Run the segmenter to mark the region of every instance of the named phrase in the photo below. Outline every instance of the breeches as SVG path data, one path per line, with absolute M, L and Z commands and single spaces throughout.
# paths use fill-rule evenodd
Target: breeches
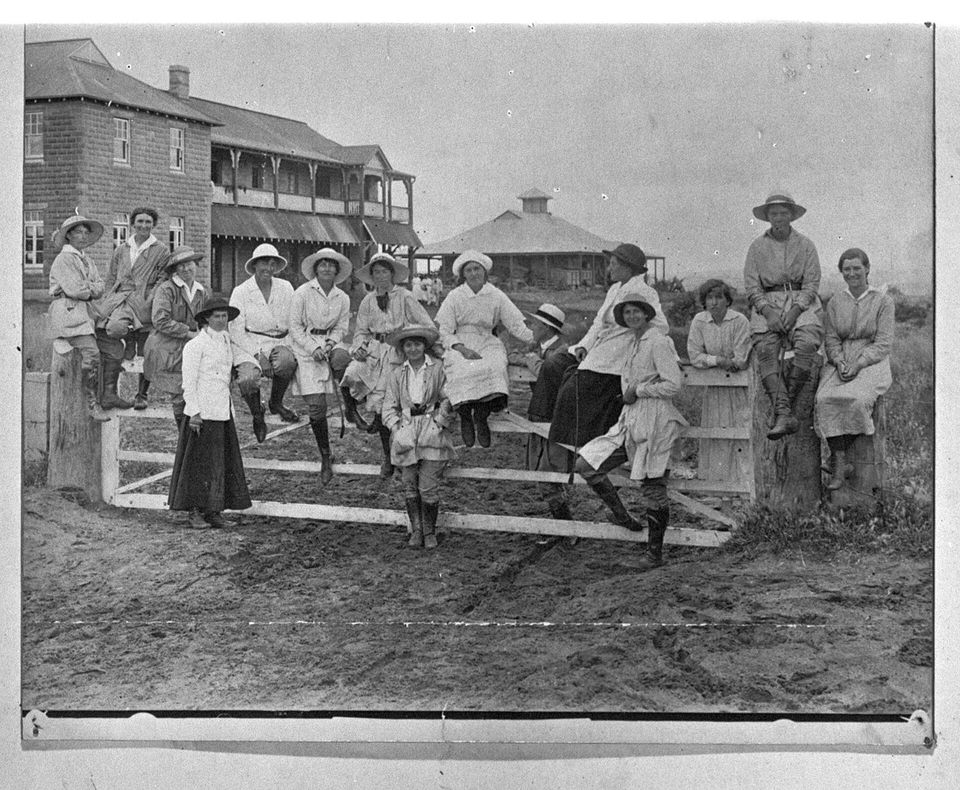
M 72 348 L 80 351 L 81 357 L 81 370 L 87 370 L 95 369 L 99 366 L 100 353 L 97 341 L 94 336 L 89 334 L 63 338 L 62 339 L 69 343 Z
M 109 324 L 107 329 L 96 329 L 96 345 L 98 346 L 100 355 L 107 360 L 119 361 L 123 360 L 125 348 L 124 343 L 120 336 L 110 335 Z
M 277 345 L 272 348 L 268 354 L 259 354 L 259 360 L 262 367 L 258 369 L 252 362 L 244 362 L 236 366 L 237 382 L 242 395 L 248 395 L 258 390 L 261 375 L 271 378 L 276 377 L 288 379 L 292 378 L 297 368 L 296 358 L 292 350 L 285 346 Z
M 307 403 L 309 420 L 313 422 L 322 420 L 326 420 L 327 407 L 325 394 L 321 393 L 301 395 L 306 405 Z
M 793 364 L 797 369 L 810 370 L 814 364 L 814 358 L 823 340 L 824 334 L 822 327 L 815 325 L 804 325 L 796 328 L 786 336 L 773 331 L 753 334 L 753 343 L 761 378 L 780 373 L 779 358 L 781 350 L 794 350 Z
M 410 465 L 401 467 L 401 478 L 406 498 L 415 498 L 419 495 L 423 502 L 432 503 L 439 502 L 440 490 L 444 471 L 447 464 L 447 460 L 430 460 L 424 459 Z
M 621 447 L 616 450 L 602 463 L 598 469 L 594 469 L 584 458 L 578 457 L 576 465 L 576 472 L 591 486 L 601 483 L 607 476 L 609 472 L 626 463 L 629 459 L 625 449 Z M 668 470 L 662 477 L 644 477 L 641 484 L 641 494 L 649 507 L 656 509 L 668 506 L 669 502 L 667 494 L 667 479 L 669 475 Z

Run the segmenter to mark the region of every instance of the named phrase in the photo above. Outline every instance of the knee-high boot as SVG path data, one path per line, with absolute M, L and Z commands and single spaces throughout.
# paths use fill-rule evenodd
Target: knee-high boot
M 473 410 L 475 403 L 469 402 L 456 407 L 460 420 L 461 436 L 466 447 L 473 447 L 476 440 L 476 434 L 473 419 Z
M 644 526 L 628 512 L 611 481 L 607 477 L 603 477 L 600 481 L 589 483 L 590 487 L 601 499 L 611 511 L 613 523 L 622 526 L 631 531 L 641 531 Z
M 421 509 L 422 505 L 420 496 L 419 495 L 414 498 L 408 496 L 405 500 L 406 507 L 409 523 L 407 530 L 409 537 L 408 545 L 411 547 L 419 547 L 423 545 L 424 536 Z
M 647 552 L 640 562 L 639 570 L 646 571 L 663 565 L 662 553 L 664 537 L 669 518 L 669 507 L 647 510 L 648 541 Z
M 430 549 L 436 548 L 438 544 L 436 533 L 436 526 L 439 509 L 439 502 L 421 502 L 421 508 L 423 527 L 423 540 L 425 548 Z
M 778 373 L 765 376 L 762 380 L 763 387 L 770 398 L 775 416 L 774 424 L 767 433 L 768 439 L 775 440 L 796 432 L 798 427 L 797 421 L 792 412 L 790 395 L 787 387 Z
M 138 390 L 134 400 L 133 407 L 136 410 L 145 410 L 148 405 L 148 398 L 149 380 L 141 372 L 138 379 Z
M 344 408 L 344 418 L 346 422 L 355 425 L 361 430 L 368 430 L 370 426 L 360 415 L 357 408 L 358 404 L 357 400 L 352 394 L 348 386 L 340 386 L 340 393 Z
M 106 409 L 130 409 L 134 403 L 121 399 L 118 394 L 118 382 L 122 367 L 122 361 L 101 357 L 101 383 L 102 389 L 101 408 Z
M 253 420 L 254 433 L 258 443 L 262 443 L 265 439 L 267 431 L 264 415 L 264 409 L 260 393 L 259 386 L 254 391 L 243 396 L 244 400 L 249 407 Z
M 82 369 L 82 383 L 87 404 L 88 413 L 92 420 L 96 422 L 105 422 L 110 420 L 110 416 L 103 411 L 99 402 L 98 368 L 93 367 Z
M 283 404 L 283 399 L 286 391 L 292 379 L 286 376 L 282 376 L 275 374 L 272 381 L 269 402 L 269 410 L 271 414 L 278 414 L 283 422 L 294 423 L 300 419 L 297 413 Z
M 322 467 L 320 479 L 323 484 L 327 484 L 333 479 L 333 471 L 332 467 L 333 461 L 330 450 L 328 426 L 325 413 L 322 417 L 315 417 L 311 415 L 310 420 L 310 425 L 315 437 L 320 454 L 322 463 Z
M 811 373 L 810 369 L 798 368 L 795 363 L 791 368 L 787 382 L 787 391 L 792 415 L 796 418 L 796 406 L 799 395 L 807 381 L 811 378 Z
M 383 458 L 381 465 L 380 478 L 387 479 L 393 475 L 395 468 L 391 460 L 391 432 L 389 428 L 380 423 L 378 430 L 382 448 Z

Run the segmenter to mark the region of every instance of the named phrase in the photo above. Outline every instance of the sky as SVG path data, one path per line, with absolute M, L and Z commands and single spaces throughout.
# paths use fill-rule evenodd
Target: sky
M 689 288 L 717 274 L 740 286 L 746 247 L 765 227 L 750 211 L 770 193 L 785 191 L 808 209 L 795 227 L 814 241 L 820 254 L 825 284 L 841 282 L 835 266 L 842 250 L 857 245 L 871 256 L 873 281 L 896 284 L 909 293 L 929 293 L 932 279 L 933 109 L 933 33 L 923 24 L 848 25 L 805 23 L 653 25 L 395 25 L 27 25 L 26 41 L 91 37 L 114 66 L 155 87 L 167 88 L 169 64 L 189 67 L 192 95 L 301 120 L 339 144 L 379 144 L 394 168 L 414 175 L 414 228 L 425 245 L 439 241 L 521 206 L 516 195 L 533 187 L 549 193 L 551 212 L 606 239 L 631 242 L 667 259 L 667 275 L 681 277 Z

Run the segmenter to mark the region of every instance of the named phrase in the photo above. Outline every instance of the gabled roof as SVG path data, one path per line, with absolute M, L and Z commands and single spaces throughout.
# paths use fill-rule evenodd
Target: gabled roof
M 168 92 L 155 88 L 113 68 L 91 39 L 74 39 L 63 41 L 32 43 L 25 46 L 24 96 L 27 101 L 81 98 L 153 112 L 215 126 L 217 121 Z
M 341 146 L 340 149 L 341 162 L 350 165 L 367 165 L 374 159 L 380 157 L 388 170 L 396 175 L 409 176 L 412 174 L 403 173 L 393 169 L 382 149 L 379 145 L 357 145 L 355 146 Z M 380 164 L 378 161 L 376 169 L 380 169 Z

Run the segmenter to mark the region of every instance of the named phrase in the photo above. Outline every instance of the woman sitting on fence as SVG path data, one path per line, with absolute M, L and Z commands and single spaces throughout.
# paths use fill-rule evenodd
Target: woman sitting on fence
M 630 478 L 642 480 L 641 491 L 646 507 L 645 521 L 648 528 L 648 551 L 640 570 L 647 570 L 662 564 L 662 546 L 669 515 L 666 485 L 672 448 L 686 422 L 671 400 L 680 392 L 682 379 L 674 346 L 669 337 L 650 328 L 657 311 L 640 293 L 623 293 L 614 307 L 614 316 L 618 325 L 630 331 L 630 342 L 623 361 L 622 388 L 623 409 L 616 424 L 605 434 L 592 440 L 580 449 L 576 470 L 611 510 L 614 522 L 632 531 L 639 531 L 645 526 L 628 512 L 607 474 L 626 462 L 631 463 Z
M 190 525 L 197 527 L 208 526 L 218 528 L 235 526 L 234 522 L 224 519 L 221 511 L 250 508 L 251 504 L 234 423 L 230 389 L 234 359 L 227 323 L 239 316 L 239 310 L 220 298 L 214 298 L 195 314 L 200 332 L 184 346 L 182 354 L 183 397 L 185 404 L 167 503 L 171 510 L 194 511 Z
M 344 402 L 347 421 L 371 432 L 379 433 L 383 451 L 381 474 L 384 478 L 390 477 L 394 471 L 390 459 L 390 431 L 381 423 L 380 415 L 387 378 L 392 371 L 403 363 L 403 354 L 388 342 L 388 335 L 409 324 L 432 325 L 432 319 L 410 291 L 401 285 L 409 276 L 409 269 L 386 253 L 377 253 L 356 274 L 357 279 L 374 287 L 373 291 L 364 297 L 358 308 L 351 349 L 353 359 L 347 367 L 342 379 L 340 391 Z
M 453 419 L 453 410 L 445 390 L 446 380 L 442 364 L 425 353 L 438 340 L 438 333 L 430 324 L 408 326 L 391 335 L 391 342 L 406 358 L 401 366 L 390 369 L 382 410 L 382 422 L 391 432 L 391 459 L 401 470 L 407 512 L 410 522 L 410 547 L 437 547 L 436 530 L 440 488 L 446 463 L 456 455 L 449 427 Z
M 291 302 L 289 324 L 293 347 L 298 363 L 296 379 L 301 394 L 308 407 L 310 424 L 322 459 L 321 482 L 327 485 L 333 476 L 327 417 L 326 395 L 335 393 L 337 382 L 347 365 L 349 353 L 342 341 L 349 329 L 350 305 L 349 295 L 335 285 L 350 279 L 353 265 L 345 256 L 329 248 L 324 248 L 304 259 L 301 264 L 301 273 L 307 281 L 296 289 Z
M 475 440 L 483 447 L 490 447 L 491 439 L 487 418 L 490 413 L 505 407 L 509 388 L 506 349 L 495 333 L 499 324 L 523 343 L 532 343 L 533 335 L 525 323 L 523 314 L 502 291 L 486 281 L 493 264 L 488 256 L 473 250 L 460 254 L 453 264 L 453 273 L 462 283 L 451 290 L 440 307 L 436 316 L 445 353 L 443 359 L 450 399 L 460 416 L 462 437 L 466 447 L 473 447 Z
M 179 431 L 184 413 L 181 367 L 183 349 L 187 342 L 198 335 L 197 313 L 204 307 L 205 293 L 203 285 L 196 279 L 197 264 L 204 256 L 185 246 L 175 248 L 166 265 L 165 271 L 169 278 L 161 283 L 154 293 L 152 312 L 152 329 L 144 347 L 143 372 L 154 391 L 158 390 L 168 395 L 173 405 L 173 414 Z
M 868 285 L 870 265 L 867 253 L 852 247 L 841 254 L 838 266 L 847 287 L 832 295 L 825 310 L 825 348 L 828 362 L 823 371 L 816 396 L 816 424 L 819 435 L 827 440 L 831 454 L 828 470 L 831 476 L 826 488 L 833 490 L 841 488 L 853 468 L 847 459 L 847 452 L 857 435 L 872 435 L 875 429 L 872 414 L 877 398 L 888 390 L 892 382 L 889 356 L 894 335 L 895 304 L 884 288 Z

